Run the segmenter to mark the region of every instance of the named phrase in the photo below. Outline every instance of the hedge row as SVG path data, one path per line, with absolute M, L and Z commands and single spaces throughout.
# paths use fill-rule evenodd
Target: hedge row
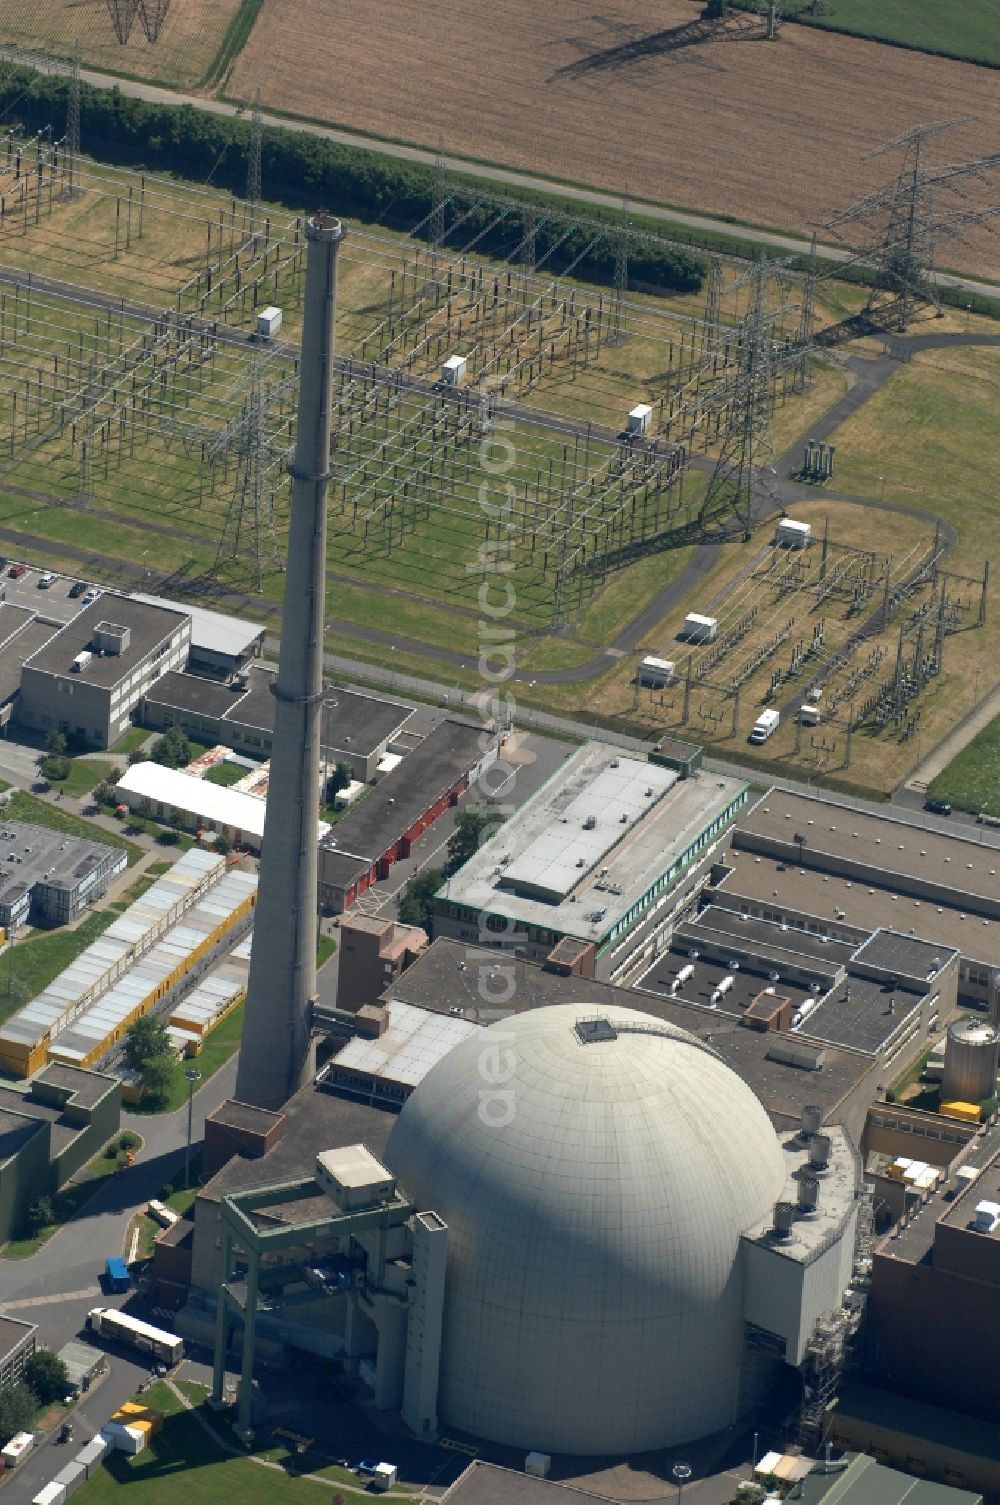
M 430 167 L 396 161 L 365 149 L 344 146 L 308 132 L 266 126 L 263 141 L 262 175 L 268 198 L 296 210 L 326 205 L 340 215 L 407 231 L 428 217 L 433 204 L 434 176 Z M 83 86 L 81 94 L 82 139 L 86 152 L 106 162 L 167 171 L 238 193 L 244 190 L 250 125 L 244 120 L 212 114 L 191 106 L 151 103 L 121 94 L 120 90 Z M 499 210 L 486 204 L 468 213 L 476 187 L 448 183 L 460 199 L 449 204 L 445 222 L 462 216 L 462 241 L 481 235 L 476 248 L 500 258 L 511 254 L 525 238 L 533 217 L 556 213 L 540 194 L 513 201 L 498 223 Z M 580 276 L 599 283 L 613 284 L 615 258 L 613 229 L 589 250 L 595 231 L 581 227 L 566 232 L 568 207 L 550 221 L 543 220 L 536 233 L 536 259 L 555 273 L 574 265 Z M 0 119 L 38 130 L 65 120 L 67 80 L 11 66 L 0 69 Z M 629 260 L 629 280 L 672 291 L 689 292 L 700 288 L 706 267 L 702 255 L 643 235 L 632 247 Z

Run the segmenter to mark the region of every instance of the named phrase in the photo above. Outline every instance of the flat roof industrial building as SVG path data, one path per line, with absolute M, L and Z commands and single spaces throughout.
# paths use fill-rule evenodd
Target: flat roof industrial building
M 412 843 L 464 793 L 475 778 L 497 758 L 497 737 L 484 738 L 482 725 L 449 718 L 438 723 L 370 792 L 356 802 L 323 840 L 320 849 L 321 901 L 326 912 L 344 912 L 380 878 L 385 878 L 394 862 L 409 855 Z
M 727 869 L 714 896 L 715 904 L 839 939 L 859 941 L 879 927 L 924 943 L 929 949 L 948 948 L 959 952 L 959 992 L 964 1001 L 986 1004 L 990 970 L 1000 966 L 1000 850 L 985 841 L 959 832 L 945 832 L 893 816 L 860 810 L 827 798 L 771 789 L 734 827 L 724 862 Z
M 270 751 L 274 719 L 274 669 L 257 664 L 236 681 L 223 683 L 186 672 L 174 672 L 162 677 L 145 696 L 141 710 L 143 724 L 162 731 L 176 724 L 203 740 L 213 740 L 238 750 L 262 754 Z M 347 762 L 355 777 L 366 783 L 376 775 L 379 761 L 413 716 L 413 706 L 366 691 L 335 686 L 325 693 L 321 732 L 324 755 L 329 763 Z
M 267 629 L 263 625 L 217 612 L 196 604 L 180 603 L 153 595 L 135 592 L 129 598 L 160 608 L 185 611 L 191 622 L 190 652 L 192 663 L 222 674 L 232 673 L 262 653 Z
M 0 820 L 0 927 L 8 931 L 28 921 L 45 925 L 65 924 L 74 919 L 84 906 L 105 894 L 112 879 L 127 867 L 127 855 L 121 848 L 99 840 L 81 840 L 56 830 L 24 822 Z
M 141 762 L 128 767 L 116 785 L 117 797 L 132 810 L 139 810 L 147 801 L 158 818 L 165 818 L 176 812 L 183 816 L 186 825 L 218 832 L 237 846 L 259 851 L 262 843 L 267 802 L 258 795 L 242 792 L 154 762 Z M 325 823 L 317 820 L 317 841 L 331 828 Z
M 478 850 L 437 896 L 435 925 L 439 933 L 462 939 L 478 938 L 480 928 L 523 941 L 533 959 L 542 961 L 559 939 L 568 937 L 594 944 L 598 956 L 614 947 L 679 880 L 730 822 L 746 800 L 746 785 L 737 779 L 700 773 L 684 780 L 671 770 L 641 761 L 604 744 L 590 743 L 583 747 Z
M 24 662 L 14 716 L 20 723 L 41 734 L 57 729 L 83 745 L 111 747 L 129 727 L 134 709 L 156 679 L 187 662 L 190 644 L 191 617 L 181 609 L 169 609 L 111 593 L 103 593 L 68 622 Z

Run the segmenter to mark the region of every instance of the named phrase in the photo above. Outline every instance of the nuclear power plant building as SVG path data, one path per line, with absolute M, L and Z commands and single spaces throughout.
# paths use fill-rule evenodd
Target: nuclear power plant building
M 801 1127 L 778 1136 L 758 1098 L 705 1041 L 640 1012 L 563 1004 L 538 1008 L 491 1026 L 437 1016 L 438 1041 L 398 1114 L 343 1096 L 321 1082 L 303 1088 L 280 1114 L 229 1103 L 206 1126 L 206 1155 L 264 1152 L 258 1162 L 234 1158 L 202 1190 L 195 1225 L 194 1280 L 219 1286 L 214 1318 L 216 1392 L 222 1395 L 226 1352 L 242 1355 L 241 1423 L 250 1424 L 254 1350 L 286 1342 L 338 1358 L 370 1384 L 376 1407 L 396 1410 L 418 1436 L 452 1427 L 502 1444 L 568 1454 L 621 1453 L 674 1445 L 729 1426 L 756 1404 L 785 1366 L 801 1366 L 816 1326 L 839 1309 L 852 1277 L 861 1177 L 859 1160 L 847 1132 L 805 1114 Z M 325 1124 L 332 1138 L 316 1149 Z

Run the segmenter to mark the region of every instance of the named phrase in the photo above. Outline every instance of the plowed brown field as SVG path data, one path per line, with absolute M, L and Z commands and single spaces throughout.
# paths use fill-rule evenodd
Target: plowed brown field
M 123 47 L 115 36 L 105 0 L 0 0 L 0 41 L 67 56 L 79 39 L 84 64 L 184 87 L 194 86 L 208 72 L 241 0 L 173 0 L 155 45 L 149 43 L 137 18 L 128 41 Z
M 591 13 L 573 0 L 267 0 L 227 91 L 248 98 L 259 85 L 267 105 L 432 147 L 441 135 L 447 151 L 619 191 L 627 182 L 635 196 L 801 232 L 819 223 L 891 173 L 893 158 L 861 163 L 861 154 L 918 123 L 975 114 L 978 124 L 956 128 L 935 147 L 948 162 L 1000 149 L 1000 75 L 990 70 L 786 23 L 776 44 L 764 41 L 755 18 L 735 16 L 721 40 L 691 40 L 700 7 L 689 0 L 620 0 L 607 12 Z M 978 230 L 968 243 L 947 247 L 939 259 L 980 275 L 1000 274 L 997 240 Z M 987 185 L 972 185 L 972 200 L 996 201 Z

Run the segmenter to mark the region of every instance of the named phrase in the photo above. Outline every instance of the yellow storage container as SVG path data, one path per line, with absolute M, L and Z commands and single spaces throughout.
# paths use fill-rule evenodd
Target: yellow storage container
M 939 1109 L 940 1115 L 970 1123 L 978 1124 L 981 1119 L 980 1107 L 976 1104 L 956 1100 L 951 1102 L 941 1102 Z

